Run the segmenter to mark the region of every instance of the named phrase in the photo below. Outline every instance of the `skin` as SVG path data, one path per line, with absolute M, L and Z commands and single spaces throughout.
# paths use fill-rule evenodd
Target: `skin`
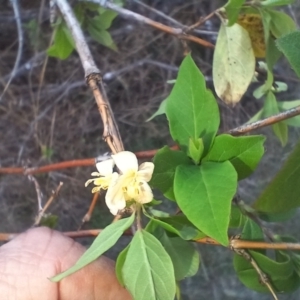
M 67 269 L 73 265 L 86 250 L 83 246 L 71 239 L 56 231 L 41 227 L 29 230 L 19 235 L 14 239 L 0 248 L 0 298 L 8 300 L 70 300 L 84 299 L 87 300 L 132 300 L 131 295 L 119 284 L 115 275 L 114 262 L 103 256 L 94 262 L 77 272 L 64 279 L 59 283 L 54 283 L 47 279 Z

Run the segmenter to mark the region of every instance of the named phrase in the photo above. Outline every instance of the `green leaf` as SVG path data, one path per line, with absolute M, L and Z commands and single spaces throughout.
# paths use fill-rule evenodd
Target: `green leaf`
M 208 161 L 221 162 L 229 160 L 235 168 L 238 175 L 239 180 L 243 179 L 247 177 L 254 171 L 258 164 L 264 152 L 264 148 L 263 145 L 266 137 L 260 136 L 254 136 L 234 137 L 230 135 L 224 134 L 216 137 L 213 145 L 210 151 L 207 155 L 202 161 Z
M 165 217 L 169 217 L 170 215 L 171 214 L 160 210 L 155 210 L 157 209 L 150 208 L 150 211 L 153 216 L 158 218 Z M 146 205 L 142 206 L 145 207 L 145 206 Z
M 300 77 L 300 57 L 299 53 L 300 45 L 300 31 L 296 31 L 283 36 L 276 40 L 276 44 L 281 52 L 283 53 L 288 60 L 291 66 L 299 77 Z
M 214 53 L 213 64 L 213 80 L 216 93 L 226 104 L 231 105 L 238 103 L 248 88 L 254 75 L 255 67 L 255 58 L 250 38 L 248 32 L 241 26 L 237 23 L 230 27 L 226 26 L 222 22 L 219 32 Z
M 249 253 L 254 260 L 262 271 L 267 275 L 271 282 L 272 287 L 274 287 L 276 292 L 289 292 L 293 291 L 299 287 L 299 277 L 294 270 L 293 263 L 290 258 L 286 254 L 285 260 L 278 262 L 271 259 L 259 252 L 253 251 L 249 251 Z M 239 278 L 243 284 L 249 288 L 259 292 L 269 292 L 266 286 L 265 286 L 260 283 L 260 279 L 257 273 L 249 262 L 239 255 L 234 255 L 234 267 L 236 271 Z
M 262 241 L 264 240 L 264 235 L 262 230 L 260 226 L 250 218 L 247 218 L 242 232 L 241 238 L 245 240 Z
M 238 206 L 234 205 L 231 206 L 230 220 L 229 227 L 232 228 L 238 228 L 244 226 L 245 222 L 247 221 L 248 217 L 243 214 Z
M 175 172 L 177 166 L 183 164 L 192 164 L 192 162 L 183 151 L 174 151 L 165 146 L 157 152 L 155 156 L 153 161 L 155 166 L 154 171 L 150 184 L 151 186 L 159 189 L 167 198 L 171 200 L 175 200 L 175 197 L 173 189 L 173 184 Z
M 286 92 L 288 90 L 288 86 L 287 84 L 283 82 L 275 81 L 274 84 L 274 91 L 275 93 Z
M 114 245 L 118 240 L 126 229 L 128 229 L 132 224 L 135 218 L 133 213 L 129 218 L 125 218 L 120 220 L 107 226 L 97 237 L 92 244 L 73 266 L 67 270 L 49 279 L 54 282 L 57 282 L 79 270 L 88 264 L 95 260 Z
M 271 17 L 270 29 L 273 35 L 277 38 L 281 37 L 281 36 L 292 32 L 296 30 L 297 28 L 295 23 L 291 17 L 285 13 L 278 11 L 272 10 L 268 11 Z
M 169 120 L 170 132 L 174 140 L 182 146 L 188 147 L 190 138 L 194 139 L 203 138 L 205 151 L 208 151 L 218 129 L 220 121 L 218 105 L 211 91 L 206 89 L 204 76 L 203 76 L 194 62 L 190 55 L 187 55 L 181 64 L 176 82 L 167 101 L 166 112 L 168 120 Z
M 229 0 L 225 6 L 225 8 L 228 20 L 228 26 L 232 26 L 237 21 L 241 8 L 245 2 L 247 0 Z
M 179 237 L 171 238 L 164 234 L 160 239 L 160 241 L 172 260 L 174 268 L 176 282 L 185 279 L 183 278 L 194 276 L 197 272 L 199 268 L 200 258 L 199 253 L 191 243 L 183 240 Z
M 281 101 L 277 102 L 279 110 L 282 112 L 293 108 L 300 105 L 300 100 L 294 100 L 290 101 Z M 284 121 L 284 123 L 290 126 L 296 127 L 300 127 L 300 116 L 297 116 L 290 118 Z
M 164 228 L 165 230 L 173 233 L 185 240 L 190 240 L 203 237 L 207 236 L 205 235 L 200 231 L 196 228 L 194 226 L 187 218 L 186 216 L 181 215 L 177 216 L 167 217 L 159 219 L 152 218 L 152 221 L 158 225 Z
M 188 153 L 189 157 L 191 157 L 195 164 L 199 164 L 201 158 L 204 150 L 203 138 L 199 138 L 195 140 L 191 139 L 189 141 Z
M 93 18 L 94 22 L 98 23 L 97 24 L 97 28 L 102 29 L 100 30 L 105 30 L 110 28 L 113 20 L 115 19 L 118 14 L 115 12 L 111 10 L 106 10 L 99 16 L 97 16 Z
M 268 117 L 279 113 L 279 110 L 276 98 L 273 92 L 269 91 L 267 94 L 263 109 L 264 111 L 264 117 Z M 287 125 L 283 122 L 279 122 L 273 125 L 272 124 L 273 131 L 280 141 L 282 146 L 285 146 L 287 142 L 288 138 L 288 129 Z
M 285 122 L 280 122 L 273 125 L 272 124 L 273 131 L 277 137 L 278 137 L 280 141 L 282 146 L 284 147 L 287 143 L 288 139 L 288 128 Z
M 70 41 L 70 36 L 66 33 L 66 29 L 65 25 L 60 24 L 57 28 L 55 33 L 54 42 L 52 46 L 47 50 L 47 54 L 52 57 L 56 57 L 62 60 L 68 58 L 74 49 L 73 45 Z
M 269 91 L 266 96 L 266 97 L 263 109 L 265 118 L 273 115 L 279 113 L 279 111 L 277 103 L 276 98 L 273 92 Z
M 257 99 L 259 99 L 266 93 L 265 84 L 262 85 L 256 88 L 253 92 L 253 96 Z
M 155 118 L 156 116 L 161 115 L 166 113 L 166 109 L 167 99 L 166 99 L 162 101 L 158 109 L 151 117 L 146 120 L 146 122 L 147 122 Z
M 272 90 L 273 86 L 273 81 L 274 77 L 272 72 L 268 69 L 267 70 L 267 78 L 264 84 L 260 86 L 253 92 L 253 96 L 257 99 L 259 99 L 264 95 L 270 90 Z M 275 61 L 271 61 L 271 59 L 269 59 L 269 64 L 271 64 Z M 267 50 L 269 49 L 268 47 Z
M 82 3 L 78 3 L 73 7 L 73 11 L 75 15 L 77 20 L 81 26 L 82 26 L 84 22 L 87 15 L 87 8 L 84 3 L 80 2 Z
M 300 142 L 295 147 L 293 151 L 285 162 L 283 166 L 262 193 L 254 204 L 254 208 L 259 211 L 270 213 L 280 213 L 287 212 L 295 208 L 300 206 L 300 164 L 299 160 L 300 154 Z
M 95 25 L 95 23 L 91 22 L 89 22 L 88 27 L 88 31 L 92 38 L 98 42 L 99 43 L 115 51 L 117 51 L 117 48 L 111 37 L 110 33 L 108 31 L 104 30 L 99 30 Z
M 271 36 L 270 36 L 267 42 L 266 53 L 266 60 L 269 70 L 273 70 L 272 69 L 275 65 L 279 59 L 282 55 L 283 54 L 279 51 L 277 46 L 276 46 L 274 38 Z M 272 80 L 272 86 L 273 84 L 273 73 L 270 77 L 269 73 L 271 72 L 268 72 L 268 75 L 270 78 L 269 82 L 270 81 Z
M 262 109 L 258 111 L 253 117 L 249 119 L 246 123 L 247 124 L 258 121 L 259 120 L 263 118 L 263 109 Z
M 115 265 L 117 279 L 122 286 L 126 285 L 124 283 L 122 271 L 127 255 L 130 245 L 129 245 L 123 249 L 119 254 L 116 261 L 116 267 Z
M 292 209 L 292 210 L 282 212 L 274 213 L 257 212 L 258 217 L 262 220 L 268 222 L 281 222 L 286 221 L 292 218 L 296 213 L 296 209 Z
M 177 202 L 182 211 L 193 224 L 200 230 L 207 235 L 215 239 L 223 245 L 228 245 L 228 240 L 227 231 L 230 217 L 231 203 L 233 197 L 236 191 L 237 185 L 237 173 L 229 160 L 221 163 L 210 162 L 206 162 L 198 166 L 194 166 L 182 165 L 177 167 L 175 175 L 174 186 L 174 190 Z
M 143 300 L 155 299 L 156 300 L 173 300 L 175 295 L 176 287 L 174 269 L 171 258 L 170 257 L 160 242 L 151 234 L 146 231 L 142 230 L 136 233 L 132 239 L 122 271 L 124 283 L 126 287 L 130 292 L 134 299 Z
M 57 226 L 58 220 L 58 216 L 56 215 L 50 214 L 46 214 L 45 216 L 44 214 L 39 224 L 39 226 L 45 226 L 53 229 Z
M 51 159 L 52 155 L 53 157 L 54 151 L 52 148 L 48 147 L 47 146 L 42 144 L 40 147 L 41 149 L 42 158 L 47 159 Z
M 262 19 L 264 32 L 264 36 L 266 48 L 266 61 L 268 69 L 268 74 L 267 80 L 265 84 L 265 89 L 266 91 L 270 90 L 273 84 L 273 71 L 272 71 L 275 64 L 277 62 L 281 55 L 276 46 L 272 35 L 270 34 L 271 30 L 272 22 L 272 18 L 270 13 L 270 10 L 263 9 L 259 9 L 259 13 L 260 13 Z
M 265 6 L 273 7 L 277 6 L 281 6 L 288 5 L 294 3 L 295 0 L 267 0 L 260 2 L 260 5 Z

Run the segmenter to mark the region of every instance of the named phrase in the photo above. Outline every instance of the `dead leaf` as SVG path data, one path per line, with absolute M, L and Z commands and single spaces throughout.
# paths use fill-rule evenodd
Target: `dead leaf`
M 222 23 L 220 29 L 215 49 L 213 63 L 213 78 L 216 94 L 226 103 L 233 106 L 238 103 L 246 91 L 253 77 L 255 69 L 255 58 L 250 38 L 248 32 L 243 27 L 238 24 L 229 27 Z

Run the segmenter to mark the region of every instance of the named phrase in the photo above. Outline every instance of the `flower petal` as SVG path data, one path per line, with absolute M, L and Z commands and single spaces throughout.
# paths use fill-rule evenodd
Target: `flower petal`
M 144 181 L 149 182 L 151 179 L 153 172 L 154 168 L 154 164 L 150 162 L 144 162 L 146 163 L 142 163 L 139 167 L 139 169 L 137 173 L 137 180 L 140 181 Z
M 127 151 L 123 151 L 113 155 L 112 156 L 112 157 L 115 163 L 123 175 L 124 174 L 131 170 L 137 171 L 138 169 L 138 162 L 136 157 L 134 153 Z
M 140 191 L 138 199 L 135 199 L 136 201 L 142 204 L 151 202 L 153 199 L 153 194 L 151 189 L 149 185 L 144 181 L 142 181 L 138 184 L 140 184 Z
M 86 188 L 92 181 L 93 183 L 94 179 L 90 179 L 86 181 L 85 186 Z
M 118 173 L 113 173 L 112 176 L 111 181 L 106 194 L 105 200 L 108 207 L 113 215 L 117 215 L 118 211 L 124 209 L 126 206 L 126 202 L 124 196 L 124 194 L 122 189 L 123 185 L 123 181 L 121 175 L 120 177 Z
M 114 162 L 113 159 L 109 159 L 96 163 L 96 168 L 98 169 L 99 173 L 101 176 L 105 176 L 109 175 L 113 173 Z
M 92 172 L 91 175 L 94 176 L 101 176 L 101 174 L 97 172 Z

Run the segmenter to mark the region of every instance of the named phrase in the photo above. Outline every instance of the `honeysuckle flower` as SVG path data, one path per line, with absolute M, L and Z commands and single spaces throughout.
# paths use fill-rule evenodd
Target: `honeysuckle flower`
M 142 204 L 151 202 L 153 198 L 153 194 L 151 189 L 148 184 L 152 176 L 154 168 L 154 164 L 150 162 L 142 163 L 139 167 L 136 156 L 131 152 L 127 151 L 123 151 L 111 156 L 113 158 L 96 164 L 96 166 L 99 172 L 93 172 L 92 176 L 97 176 L 100 178 L 91 179 L 86 182 L 86 186 L 93 181 L 96 186 L 92 191 L 93 193 L 101 190 L 102 189 L 107 189 L 105 200 L 108 207 L 113 215 L 117 215 L 118 211 L 126 208 L 126 202 L 130 201 Z M 113 172 L 113 166 L 116 165 L 120 172 L 120 174 Z
M 94 182 L 95 186 L 97 186 L 92 189 L 92 193 L 98 192 L 102 189 L 106 190 L 108 187 L 111 181 L 114 176 L 118 175 L 117 173 L 113 173 L 114 162 L 113 159 L 108 159 L 106 160 L 96 164 L 96 166 L 98 170 L 98 172 L 94 172 L 90 175 L 99 177 L 94 179 L 89 179 L 85 184 L 85 186 L 89 185 L 92 182 Z

